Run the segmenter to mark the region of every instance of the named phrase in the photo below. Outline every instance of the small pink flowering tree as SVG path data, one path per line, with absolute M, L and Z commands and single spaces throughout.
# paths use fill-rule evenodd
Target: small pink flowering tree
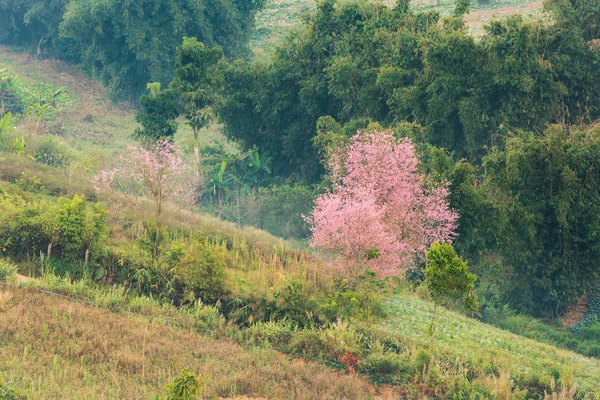
M 153 247 L 153 256 L 156 258 L 165 217 L 165 208 L 167 203 L 177 205 L 181 207 L 188 207 L 195 203 L 198 191 L 195 185 L 197 181 L 192 173 L 183 162 L 180 152 L 174 145 L 167 141 L 162 141 L 149 148 L 128 146 L 126 155 L 121 155 L 119 164 L 108 170 L 100 172 L 94 179 L 95 188 L 98 193 L 110 193 L 117 196 L 121 201 L 130 205 L 143 216 L 147 215 L 144 203 L 150 202 L 152 207 L 152 216 L 156 229 L 156 235 Z M 146 229 L 150 228 L 145 221 Z
M 436 241 L 447 242 L 454 238 L 458 214 L 450 209 L 446 199 L 449 193 L 447 187 L 428 188 L 418 168 L 418 162 L 412 142 L 408 139 L 395 139 L 392 133 L 372 131 L 358 131 L 348 145 L 339 149 L 329 157 L 329 168 L 333 182 L 332 189 L 318 197 L 312 215 L 306 219 L 311 225 L 312 236 L 311 243 L 313 247 L 331 250 L 337 255 L 336 264 L 350 274 L 361 272 L 368 268 L 381 276 L 395 276 L 403 272 L 404 268 L 423 254 L 430 244 Z

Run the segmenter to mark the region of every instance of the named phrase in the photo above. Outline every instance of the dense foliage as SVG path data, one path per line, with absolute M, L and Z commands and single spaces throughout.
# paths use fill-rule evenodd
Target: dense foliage
M 592 261 L 596 247 L 594 185 L 593 132 L 581 133 L 600 116 L 600 69 L 593 67 L 600 64 L 600 4 L 582 0 L 547 0 L 544 5 L 549 17 L 544 22 L 527 20 L 517 15 L 490 21 L 479 40 L 468 33 L 462 17 L 468 10 L 468 2 L 457 2 L 454 16 L 442 18 L 435 11 L 415 12 L 408 1 L 399 1 L 392 9 L 377 3 L 340 3 L 328 0 L 319 3 L 315 14 L 306 18 L 304 27 L 291 34 L 264 59 L 233 63 L 225 73 L 224 102 L 219 111 L 227 135 L 249 148 L 256 146 L 272 160 L 273 175 L 311 183 L 322 181 L 324 188 L 333 184 L 326 168 L 331 148 L 347 143 L 350 137 L 373 122 L 394 130 L 396 136 L 413 138 L 422 169 L 432 182 L 449 181 L 449 205 L 459 213 L 456 249 L 468 259 L 479 273 L 483 270 L 499 282 L 501 301 L 544 316 L 562 312 L 596 281 L 598 270 Z M 565 147 L 557 154 L 559 147 L 531 132 L 543 132 L 550 123 L 582 128 L 549 128 L 553 130 L 580 132 L 555 139 Z M 364 220 L 362 226 L 374 229 L 372 223 Z M 490 265 L 484 260 L 497 259 Z
M 141 141 L 151 144 L 160 140 L 172 139 L 177 130 L 177 125 L 175 121 L 180 113 L 180 108 L 177 92 L 171 89 L 161 90 L 161 85 L 158 81 L 147 85 L 149 93 L 141 96 L 140 101 L 140 106 L 136 114 L 136 121 L 143 127 L 135 131 L 135 137 Z
M 507 141 L 505 150 L 494 149 L 485 159 L 486 176 L 493 189 L 493 199 L 501 213 L 501 230 L 498 234 L 499 248 L 505 262 L 512 267 L 513 278 L 510 286 L 512 303 L 543 312 L 557 312 L 565 309 L 572 299 L 595 288 L 600 272 L 596 265 L 600 249 L 598 216 L 600 212 L 600 170 L 597 165 L 600 158 L 600 141 L 597 129 L 587 131 L 559 126 L 551 126 L 541 135 L 521 132 L 516 134 Z
M 9 256 L 17 260 L 32 260 L 39 257 L 43 267 L 53 267 L 79 275 L 89 267 L 97 267 L 97 263 L 104 254 L 107 237 L 106 210 L 102 204 L 90 204 L 84 197 L 76 195 L 72 198 L 59 198 L 56 203 L 44 201 L 33 201 L 28 199 L 9 196 L 0 196 L 0 250 L 4 256 Z M 54 264 L 54 260 L 62 260 L 71 265 Z
M 423 126 L 425 139 L 431 143 L 448 149 L 455 158 L 467 157 L 478 163 L 486 145 L 501 143 L 508 129 L 538 129 L 550 122 L 570 123 L 592 121 L 600 115 L 596 105 L 600 99 L 600 69 L 590 67 L 599 63 L 597 20 L 600 6 L 588 1 L 547 1 L 547 7 L 555 17 L 555 23 L 529 22 L 518 16 L 492 21 L 479 42 L 468 34 L 460 17 L 442 19 L 435 11 L 414 13 L 410 9 L 408 1 L 401 1 L 391 9 L 379 3 L 337 3 L 333 0 L 320 2 L 316 13 L 307 19 L 304 27 L 275 48 L 269 59 L 234 63 L 226 75 L 226 102 L 220 113 L 228 135 L 251 147 L 255 145 L 272 157 L 275 174 L 295 174 L 312 181 L 318 180 L 321 171 L 316 151 L 311 145 L 318 118 L 327 115 L 343 124 L 354 123 L 360 119 L 370 119 L 392 127 L 402 121 L 416 122 Z
M 415 171 L 426 190 L 447 184 L 447 202 L 458 214 L 455 247 L 479 274 L 483 269 L 499 280 L 499 300 L 540 315 L 559 314 L 583 294 L 591 291 L 599 273 L 593 261 L 597 256 L 595 152 L 597 129 L 589 127 L 600 117 L 600 4 L 584 0 L 546 0 L 547 19 L 533 22 L 517 16 L 490 21 L 480 39 L 469 34 L 463 20 L 469 1 L 457 1 L 453 16 L 442 18 L 436 11 L 414 12 L 408 0 L 400 0 L 392 8 L 377 3 L 321 1 L 313 15 L 306 17 L 304 26 L 286 37 L 268 56 L 250 61 L 225 61 L 245 54 L 248 33 L 260 1 L 206 0 L 202 2 L 177 1 L 75 0 L 0 0 L 0 42 L 35 47 L 38 55 L 52 55 L 76 61 L 110 85 L 115 94 L 139 95 L 149 81 L 150 93 L 141 97 L 137 120 L 142 126 L 135 134 L 147 144 L 176 135 L 176 117 L 185 116 L 194 133 L 195 182 L 202 194 L 201 207 L 241 226 L 254 225 L 286 237 L 305 238 L 309 231 L 301 215 L 309 213 L 314 198 L 326 218 L 340 217 L 330 230 L 328 240 L 346 229 L 353 220 L 346 212 L 353 201 L 362 205 L 352 211 L 363 219 L 356 225 L 372 235 L 349 235 L 343 243 L 372 264 L 385 259 L 385 247 L 396 255 L 404 245 L 422 252 L 432 239 L 450 239 L 422 232 L 386 242 L 381 234 L 392 219 L 386 208 L 398 208 L 401 172 L 394 169 L 397 159 L 389 155 L 380 165 L 391 178 L 369 172 L 361 187 L 341 200 L 339 188 L 351 186 L 328 168 L 337 161 L 330 149 L 347 146 L 353 136 L 374 122 L 394 133 L 396 141 L 414 145 L 409 171 Z M 48 133 L 56 104 L 68 102 L 60 89 L 34 96 L 22 90 L 16 77 L 2 71 L 0 83 L 1 148 L 53 168 L 69 169 L 75 157 L 59 138 L 41 137 L 29 141 L 7 133 L 14 122 L 26 117 L 35 123 L 37 133 Z M 227 135 L 242 145 L 241 151 L 215 146 L 199 149 L 200 137 L 216 113 Z M 155 259 L 160 250 L 160 223 L 145 228 L 152 237 Z M 318 203 L 324 199 L 338 203 L 337 214 Z M 199 289 L 181 289 L 193 297 L 212 296 Z M 413 196 L 424 211 L 430 203 L 425 197 Z M 392 198 L 372 195 L 385 189 L 398 195 Z M 406 264 L 406 257 L 394 257 L 388 266 Z M 314 231 L 313 244 L 324 238 Z M 372 198 L 357 200 L 368 191 Z M 221 262 L 210 259 L 209 269 Z M 411 219 L 412 227 L 425 225 Z
M 248 52 L 247 42 L 254 20 L 254 13 L 262 4 L 262 0 L 206 0 L 202 1 L 172 0 L 150 1 L 104 0 L 1 0 L 0 8 L 0 43 L 24 45 L 35 48 L 39 56 L 50 55 L 76 61 L 108 85 L 116 96 L 140 95 L 147 82 L 160 82 L 166 85 L 173 77 L 176 48 L 184 36 L 192 36 L 209 46 L 220 45 L 229 56 L 241 56 Z

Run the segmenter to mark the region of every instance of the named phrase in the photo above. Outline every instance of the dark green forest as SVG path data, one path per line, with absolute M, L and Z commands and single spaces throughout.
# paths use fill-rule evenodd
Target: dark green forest
M 209 46 L 221 46 L 229 57 L 242 57 L 249 54 L 248 40 L 254 21 L 254 12 L 261 7 L 261 0 L 211 0 L 191 1 L 187 0 L 153 1 L 112 0 L 108 1 L 68 0 L 1 0 L 0 5 L 0 43 L 27 47 L 40 57 L 56 57 L 77 63 L 107 85 L 115 98 L 136 100 L 145 89 L 147 82 L 160 82 L 165 84 L 172 80 L 175 62 L 175 49 L 181 42 L 183 36 L 192 36 Z

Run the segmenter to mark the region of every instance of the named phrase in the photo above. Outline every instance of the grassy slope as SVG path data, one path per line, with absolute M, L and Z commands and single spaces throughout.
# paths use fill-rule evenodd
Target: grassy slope
M 165 326 L 142 317 L 116 314 L 62 298 L 25 290 L 4 288 L 0 287 L 0 375 L 10 387 L 16 388 L 31 399 L 150 399 L 185 368 L 205 376 L 207 383 L 205 398 L 248 396 L 275 399 L 360 399 L 369 397 L 371 388 L 365 380 L 353 375 L 340 375 L 318 364 L 293 362 L 274 351 L 261 349 L 246 350 L 228 340 L 217 340 L 187 330 Z
M 436 339 L 437 346 L 457 357 L 475 359 L 494 364 L 502 369 L 517 373 L 535 374 L 543 375 L 554 369 L 559 370 L 571 371 L 578 388 L 599 391 L 595 394 L 600 397 L 600 360 L 582 356 L 576 353 L 545 344 L 499 329 L 445 309 L 441 309 L 437 317 Z M 408 295 L 397 295 L 388 300 L 387 307 L 391 317 L 381 324 L 381 329 L 387 332 L 396 334 L 422 344 L 430 343 L 428 331 L 433 307 L 429 303 Z
M 258 15 L 256 25 L 257 29 L 252 39 L 251 46 L 259 51 L 272 44 L 277 42 L 278 38 L 286 32 L 299 24 L 302 15 L 314 9 L 316 0 L 267 0 L 265 7 Z M 490 4 L 486 6 L 479 6 L 476 0 L 474 0 L 471 13 L 466 16 L 466 21 L 475 35 L 481 34 L 483 30 L 483 25 L 496 16 L 500 17 L 515 13 L 519 13 L 530 16 L 538 15 L 542 6 L 542 0 L 490 0 Z M 454 8 L 454 0 L 413 0 L 413 6 L 420 10 L 437 10 L 443 15 L 450 15 Z M 384 4 L 391 6 L 395 5 L 395 0 L 382 0 Z
M 38 60 L 30 55 L 19 50 L 0 45 L 0 70 L 5 69 L 17 75 L 28 84 L 44 83 L 66 88 L 69 94 L 73 95 L 75 99 L 72 105 L 55 111 L 56 117 L 46 125 L 53 131 L 59 133 L 72 149 L 79 152 L 78 158 L 96 159 L 102 163 L 109 162 L 117 153 L 121 153 L 127 144 L 133 143 L 132 134 L 139 125 L 135 122 L 135 111 L 128 102 L 116 104 L 110 101 L 106 90 L 99 84 L 87 78 L 86 75 L 70 64 L 65 62 L 54 60 Z M 191 153 L 193 147 L 188 142 L 192 131 L 185 123 L 185 119 L 180 119 L 177 138 L 178 143 L 187 153 Z M 216 140 L 225 141 L 217 125 L 201 131 L 201 140 L 205 143 L 211 143 Z M 27 126 L 28 121 L 24 121 L 20 127 L 26 130 L 31 130 L 31 126 Z M 233 149 L 232 144 L 227 144 L 228 151 Z

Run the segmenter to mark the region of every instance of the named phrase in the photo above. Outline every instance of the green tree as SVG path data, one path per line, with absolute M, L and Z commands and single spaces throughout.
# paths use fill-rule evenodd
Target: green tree
M 600 270 L 597 261 L 600 256 L 600 196 L 600 137 L 598 128 L 583 131 L 577 128 L 556 125 L 548 127 L 542 134 L 526 132 L 517 132 L 507 141 L 505 150 L 496 147 L 485 159 L 486 184 L 489 188 L 493 202 L 500 215 L 498 250 L 504 262 L 509 267 L 505 289 L 506 298 L 511 305 L 541 316 L 557 315 L 564 311 L 581 295 L 593 289 L 600 277 Z
M 221 45 L 226 55 L 232 57 L 249 55 L 248 39 L 254 24 L 254 12 L 262 6 L 263 0 L 142 0 L 133 2 L 128 0 L 0 0 L 0 43 L 25 46 L 35 51 L 38 56 L 52 56 L 76 62 L 108 86 L 112 95 L 120 98 L 137 99 L 143 92 L 147 82 L 160 82 L 165 85 L 172 80 L 174 69 L 175 51 L 183 36 L 193 36 L 210 46 Z
M 199 167 L 200 163 L 198 137 L 200 129 L 209 123 L 213 115 L 213 108 L 218 102 L 218 89 L 223 79 L 222 66 L 223 50 L 219 47 L 207 47 L 195 38 L 184 37 L 182 45 L 177 48 L 175 75 L 170 87 L 178 92 L 181 98 L 184 115 L 193 130 L 194 140 L 194 157 L 196 173 L 199 177 Z
M 193 373 L 188 370 L 183 370 L 179 377 L 175 378 L 172 383 L 166 386 L 164 390 L 164 400 L 190 400 L 202 395 L 205 383 L 198 380 Z
M 171 139 L 176 132 L 177 128 L 176 118 L 179 116 L 180 108 L 178 100 L 177 92 L 171 89 L 161 90 L 161 84 L 157 82 L 146 85 L 151 93 L 142 96 L 140 100 L 140 107 L 136 113 L 136 121 L 143 126 L 135 131 L 135 135 L 138 140 L 147 141 L 154 143 L 164 139 Z
M 59 28 L 68 0 L 2 0 L 0 4 L 0 36 L 0 42 L 12 44 L 29 46 L 34 49 L 38 57 L 43 56 L 64 54 L 60 48 L 69 46 L 59 36 Z
M 474 293 L 474 283 L 477 278 L 474 274 L 468 272 L 468 264 L 457 255 L 451 244 L 435 242 L 426 253 L 427 265 L 424 271 L 425 280 L 434 304 L 430 326 L 430 332 L 433 343 L 435 335 L 435 323 L 436 311 L 440 305 L 446 305 L 457 300 L 461 300 L 466 311 L 475 311 L 477 308 L 477 300 Z
M 455 3 L 454 17 L 462 17 L 466 14 L 469 13 L 471 5 L 471 0 L 456 0 Z

